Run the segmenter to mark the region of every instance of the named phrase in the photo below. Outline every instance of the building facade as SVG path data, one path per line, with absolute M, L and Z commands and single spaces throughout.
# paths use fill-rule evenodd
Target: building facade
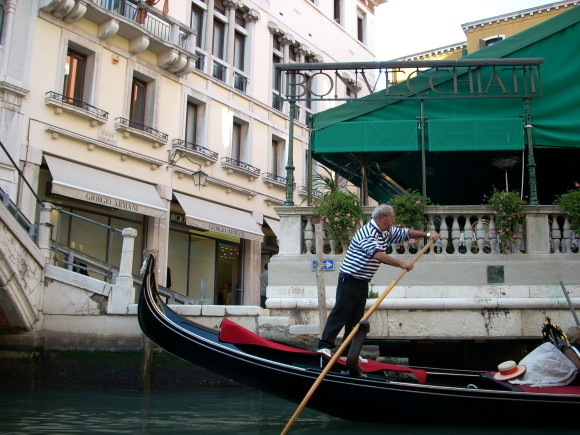
M 0 138 L 6 151 L 0 153 L 0 186 L 34 223 L 37 214 L 35 196 L 20 184 L 14 161 L 42 201 L 53 203 L 53 237 L 56 263 L 69 255 L 117 265 L 122 241 L 114 228 L 136 228 L 135 251 L 149 249 L 158 253 L 160 283 L 189 298 L 192 303 L 257 305 L 259 301 L 259 275 L 270 256 L 277 252 L 276 232 L 279 219 L 273 207 L 285 204 L 288 154 L 292 156 L 294 188 L 291 199 L 299 205 L 306 197 L 310 113 L 328 108 L 327 103 L 298 103 L 291 141 L 287 103 L 278 98 L 285 83 L 274 68 L 276 63 L 354 61 L 373 61 L 374 8 L 385 0 L 224 1 L 220 0 L 1 0 L 0 73 Z M 74 264 L 82 273 L 101 279 L 86 263 Z M 136 255 L 133 271 L 137 276 L 142 258 Z

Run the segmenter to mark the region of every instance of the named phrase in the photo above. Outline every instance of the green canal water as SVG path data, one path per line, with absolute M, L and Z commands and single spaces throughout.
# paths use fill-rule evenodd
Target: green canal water
M 92 387 L 78 388 L 72 386 L 28 389 L 0 387 L 0 434 L 192 434 L 279 434 L 296 409 L 296 405 L 252 390 L 233 388 L 201 388 L 196 391 L 158 391 L 147 393 L 131 390 Z M 414 424 L 402 425 L 380 425 L 353 423 L 305 409 L 293 425 L 290 434 L 413 434 L 445 435 L 486 434 L 500 435 L 529 434 L 579 434 L 578 429 L 555 429 L 551 431 L 544 428 L 485 428 L 460 426 L 423 426 Z M 514 416 L 514 418 L 533 418 L 533 416 Z M 385 406 L 385 414 L 390 411 Z M 559 419 L 566 416 L 553 416 Z

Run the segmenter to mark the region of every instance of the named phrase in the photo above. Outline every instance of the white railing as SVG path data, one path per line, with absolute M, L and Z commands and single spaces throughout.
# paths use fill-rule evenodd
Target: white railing
M 483 206 L 429 206 L 426 213 L 429 223 L 428 230 L 439 232 L 440 239 L 429 253 L 440 255 L 500 255 L 500 247 L 495 228 L 493 210 Z M 526 206 L 526 220 L 521 230 L 513 239 L 509 251 L 514 254 L 577 254 L 580 235 L 572 233 L 568 216 L 561 213 L 557 206 Z M 280 254 L 307 255 L 314 253 L 315 241 L 314 228 L 319 219 L 313 215 L 313 207 L 274 207 L 280 218 L 280 230 L 283 234 L 278 235 L 280 242 Z M 421 247 L 424 240 L 396 245 L 391 246 L 387 252 L 394 255 L 411 254 Z M 344 247 L 329 238 L 329 232 L 324 230 L 325 253 L 343 253 Z M 369 219 L 373 207 L 366 207 L 365 213 Z

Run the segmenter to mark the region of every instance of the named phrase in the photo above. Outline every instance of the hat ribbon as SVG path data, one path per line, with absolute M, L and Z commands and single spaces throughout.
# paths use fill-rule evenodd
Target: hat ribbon
M 516 366 L 508 370 L 500 371 L 500 374 L 504 376 L 507 375 L 513 374 L 517 372 L 518 371 L 518 367 L 516 364 Z

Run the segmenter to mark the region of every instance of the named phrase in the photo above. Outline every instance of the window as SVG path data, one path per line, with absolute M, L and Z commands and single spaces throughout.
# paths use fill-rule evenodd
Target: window
M 185 141 L 191 144 L 197 144 L 198 116 L 198 112 L 199 108 L 197 104 L 188 101 L 187 105 L 186 118 L 186 122 Z
M 272 138 L 271 169 L 272 174 L 277 177 L 286 177 L 286 171 L 285 167 L 286 163 L 285 150 L 285 144 L 283 140 L 275 138 Z
M 213 38 L 213 42 L 212 51 L 213 55 L 220 59 L 224 60 L 225 34 L 225 23 L 220 20 L 216 18 L 214 21 Z
M 334 15 L 333 17 L 336 22 L 339 23 L 341 22 L 341 0 L 334 0 Z
M 63 94 L 66 98 L 65 102 L 73 104 L 76 102 L 79 103 L 83 101 L 84 93 L 84 83 L 86 70 L 87 58 L 86 56 L 70 48 L 69 48 L 67 52 L 63 90 Z
M 358 10 L 357 13 L 357 38 L 360 42 L 364 43 L 366 38 L 365 37 L 366 18 L 366 14 L 360 10 Z
M 245 35 L 235 31 L 234 42 L 234 67 L 243 72 L 244 68 L 245 44 Z
M 204 15 L 205 11 L 198 6 L 192 4 L 191 17 L 191 22 L 190 27 L 195 31 L 196 35 L 196 47 L 203 47 L 204 38 L 203 25 Z
M 133 78 L 131 98 L 130 117 L 130 121 L 135 122 L 141 124 L 145 124 L 146 104 L 147 84 L 146 82 L 137 78 Z
M 234 121 L 232 132 L 232 151 L 231 156 L 234 160 L 241 161 L 242 159 L 242 131 L 241 133 L 242 128 L 240 124 Z
M 5 8 L 4 1 L 0 1 L 0 45 L 3 44 L 3 34 L 4 26 Z
M 490 37 L 486 38 L 480 40 L 480 48 L 483 48 L 494 44 L 504 39 L 505 39 L 505 35 L 495 35 Z

